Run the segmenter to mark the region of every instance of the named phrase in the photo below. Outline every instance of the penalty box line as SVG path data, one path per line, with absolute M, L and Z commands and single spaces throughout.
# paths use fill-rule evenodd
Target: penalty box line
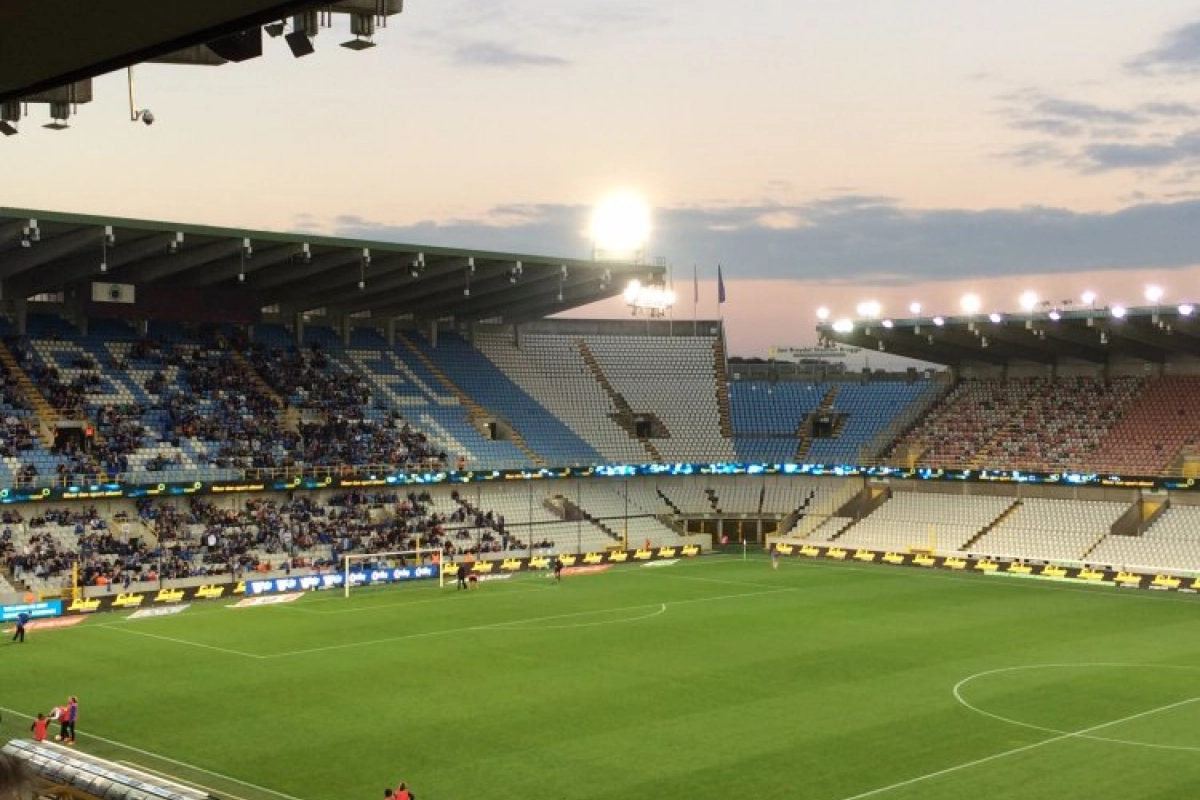
M 1184 706 L 1199 701 L 1200 696 L 1197 696 L 1078 730 L 1064 733 L 1044 740 L 990 755 L 864 792 L 846 797 L 840 800 L 858 800 L 882 794 L 966 769 L 1026 752 L 1068 739 L 1084 737 L 1093 732 Z

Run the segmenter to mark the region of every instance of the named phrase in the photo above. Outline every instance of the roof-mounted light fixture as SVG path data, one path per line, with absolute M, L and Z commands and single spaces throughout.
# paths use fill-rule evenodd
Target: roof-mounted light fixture
M 21 118 L 22 110 L 21 102 L 16 101 L 0 104 L 0 133 L 6 136 L 11 136 L 18 133 L 17 124 Z
M 359 51 L 371 48 L 376 45 L 372 40 L 375 30 L 375 17 L 371 14 L 356 13 L 351 16 L 351 33 L 356 37 L 341 44 L 344 48 Z

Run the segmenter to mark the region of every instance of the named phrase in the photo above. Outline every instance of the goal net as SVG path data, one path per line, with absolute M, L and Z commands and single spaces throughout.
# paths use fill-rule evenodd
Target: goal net
M 351 588 L 381 583 L 391 583 L 404 581 L 423 576 L 416 572 L 410 574 L 406 571 L 426 569 L 436 564 L 437 549 L 419 549 L 368 553 L 346 553 L 342 555 L 342 565 L 344 596 L 348 598 Z

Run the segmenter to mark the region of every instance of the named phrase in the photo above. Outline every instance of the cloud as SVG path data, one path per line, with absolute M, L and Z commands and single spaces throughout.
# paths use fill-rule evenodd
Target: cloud
M 504 68 L 510 69 L 534 67 L 560 67 L 569 65 L 569 61 L 561 57 L 519 50 L 508 45 L 496 42 L 475 41 L 459 45 L 452 52 L 452 59 L 456 64 L 473 67 Z
M 1075 120 L 1082 122 L 1117 124 L 1135 124 L 1142 121 L 1142 117 L 1133 112 L 1059 97 L 1047 96 L 1036 100 L 1033 106 L 1033 112 L 1053 118 Z
M 1012 148 L 999 155 L 1021 166 L 1055 165 L 1084 174 L 1121 170 L 1151 171 L 1188 163 L 1200 155 L 1200 133 L 1186 128 L 1193 118 L 1200 116 L 1200 107 L 1190 103 L 1166 100 L 1147 101 L 1130 108 L 1108 106 L 1051 95 L 1029 89 L 1002 97 L 1009 105 L 1004 111 L 1013 129 L 1039 134 L 1043 139 Z
M 1163 38 L 1157 47 L 1137 56 L 1126 63 L 1126 69 L 1134 73 L 1171 73 L 1192 74 L 1200 72 L 1200 22 L 1194 22 L 1169 32 Z
M 1108 142 L 1088 145 L 1082 149 L 1086 162 L 1085 172 L 1098 172 L 1122 169 L 1155 169 L 1200 161 L 1200 129 L 1196 129 L 1175 137 L 1167 142 L 1137 143 Z
M 1200 116 L 1200 108 L 1193 104 L 1178 102 L 1149 102 L 1140 106 L 1140 110 L 1149 115 L 1172 118 L 1191 118 Z
M 1200 216 L 1200 199 L 1164 203 L 1140 203 L 1109 213 L 1085 213 L 1047 207 L 978 210 L 905 208 L 890 200 L 831 198 L 788 206 L 758 205 L 657 209 L 650 254 L 665 254 L 674 265 L 725 263 L 727 274 L 750 278 L 820 280 L 895 285 L 989 277 L 1059 274 L 1100 270 L 1169 269 L 1200 265 L 1200 242 L 1195 222 Z M 419 244 L 587 258 L 591 248 L 584 234 L 590 209 L 583 205 L 519 205 L 520 214 L 497 208 L 480 220 L 425 221 L 409 225 L 362 223 L 339 228 L 340 235 Z M 805 223 L 795 227 L 763 226 L 764 216 L 786 214 Z

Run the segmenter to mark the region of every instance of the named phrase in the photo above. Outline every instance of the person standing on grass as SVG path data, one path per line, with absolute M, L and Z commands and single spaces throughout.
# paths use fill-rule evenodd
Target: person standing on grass
M 468 572 L 469 572 L 466 561 L 458 563 L 457 568 L 457 590 L 468 589 L 467 580 Z
M 554 579 L 555 577 L 556 582 L 561 582 L 562 571 L 564 566 L 560 557 L 556 555 L 552 564 Z
M 78 702 L 76 696 L 70 696 L 65 711 L 64 721 L 60 732 L 64 743 L 70 745 L 75 744 L 75 726 L 78 710 Z
M 771 563 L 773 569 L 778 569 L 780 561 L 780 553 L 777 549 L 773 549 L 771 553 Z
M 408 789 L 405 782 L 402 781 L 392 795 L 393 800 L 415 800 L 415 794 Z
M 15 622 L 16 628 L 11 641 L 25 643 L 26 626 L 30 618 L 30 613 L 23 611 L 17 615 Z

